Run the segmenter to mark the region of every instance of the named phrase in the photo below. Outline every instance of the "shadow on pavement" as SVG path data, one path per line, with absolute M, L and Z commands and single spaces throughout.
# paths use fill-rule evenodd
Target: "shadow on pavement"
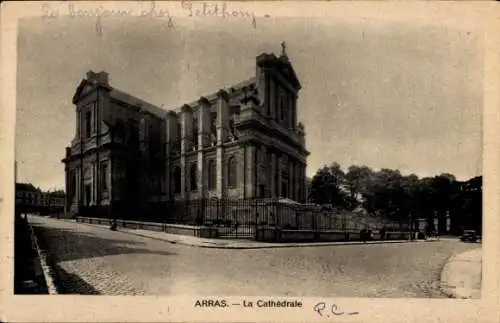
M 55 263 L 59 262 L 115 255 L 130 254 L 142 254 L 175 255 L 175 253 L 169 252 L 162 250 L 155 250 L 138 247 L 145 244 L 130 240 L 122 240 L 105 238 L 97 235 L 59 228 L 40 226 L 33 222 L 33 228 L 39 240 L 40 248 L 46 251 Z
M 91 285 L 77 275 L 69 273 L 57 264 L 51 264 L 51 266 L 55 272 L 54 280 L 59 294 L 70 294 L 93 295 L 97 295 L 102 294 L 98 291 Z

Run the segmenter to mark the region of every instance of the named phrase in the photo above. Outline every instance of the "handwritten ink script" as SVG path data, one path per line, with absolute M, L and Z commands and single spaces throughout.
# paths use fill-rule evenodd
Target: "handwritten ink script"
M 91 7 L 78 5 L 78 2 L 69 2 L 62 4 L 45 3 L 41 6 L 43 18 L 56 18 L 60 16 L 68 16 L 72 18 L 95 18 L 95 29 L 97 34 L 101 36 L 103 31 L 102 20 L 107 17 L 138 17 L 154 19 L 162 19 L 166 21 L 168 27 L 174 27 L 174 17 L 168 9 L 163 8 L 154 1 L 144 2 L 145 4 L 141 10 L 111 8 L 101 6 Z M 245 19 L 252 23 L 253 28 L 257 28 L 256 18 L 254 13 L 247 10 L 232 8 L 226 2 L 218 3 L 194 2 L 183 0 L 180 3 L 182 15 L 200 18 L 209 17 L 213 17 L 225 19 Z M 264 16 L 269 18 L 269 15 Z
M 182 0 L 181 5 L 184 10 L 188 11 L 188 17 L 220 17 L 225 19 L 234 18 L 242 18 L 249 19 L 251 22 L 254 29 L 257 25 L 255 15 L 253 12 L 242 10 L 238 10 L 230 9 L 225 1 L 221 4 L 215 3 L 215 4 L 203 2 L 194 2 L 190 1 Z
M 325 318 L 342 316 L 347 315 L 357 315 L 360 313 L 356 311 L 346 312 L 341 310 L 338 305 L 334 304 L 329 304 L 324 302 L 320 302 L 313 306 L 313 311 L 317 313 L 321 316 Z

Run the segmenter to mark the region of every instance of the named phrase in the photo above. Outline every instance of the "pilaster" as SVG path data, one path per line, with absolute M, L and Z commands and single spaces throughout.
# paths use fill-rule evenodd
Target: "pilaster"
M 198 112 L 198 143 L 197 164 L 197 175 L 198 173 L 197 184 L 198 196 L 201 198 L 205 197 L 206 193 L 207 183 L 207 172 L 205 160 L 205 152 L 203 148 L 207 147 L 209 144 L 210 118 L 210 103 L 205 97 L 201 97 L 198 102 L 199 106 Z
M 294 161 L 289 161 L 288 163 L 289 173 L 288 190 L 289 194 L 289 198 L 293 200 L 297 200 L 297 198 L 294 193 L 295 193 L 294 188 L 295 181 L 294 180 L 295 172 L 294 165 Z
M 170 199 L 173 195 L 172 188 L 172 169 L 171 157 L 173 153 L 173 146 L 176 140 L 177 115 L 173 111 L 169 111 L 165 114 L 164 123 L 164 129 L 165 159 L 164 182 L 165 191 L 165 195 Z
M 192 122 L 193 118 L 191 106 L 185 105 L 181 108 L 181 156 L 180 160 L 181 174 L 181 191 L 180 195 L 182 200 L 186 199 L 186 196 L 188 184 L 187 180 L 189 180 L 187 175 L 188 171 L 187 167 L 188 167 L 186 159 L 186 153 L 192 150 Z
M 255 195 L 255 178 L 256 180 L 255 172 L 256 166 L 255 159 L 256 147 L 252 145 L 248 145 L 245 150 L 246 150 L 246 178 L 245 183 L 246 181 L 245 193 L 246 191 L 246 198 L 253 198 Z
M 237 167 L 237 187 L 240 193 L 240 198 L 245 198 L 246 196 L 246 177 L 245 172 L 246 166 L 245 153 L 246 149 L 245 147 L 241 147 L 239 151 L 236 153 Z
M 295 170 L 294 175 L 295 173 L 294 182 L 295 188 L 294 190 L 297 201 L 302 202 L 302 198 L 300 195 L 300 165 L 301 164 L 297 163 L 295 165 Z
M 227 137 L 228 130 L 229 126 L 229 107 L 228 103 L 229 97 L 226 91 L 220 90 L 217 94 L 217 119 L 216 123 L 217 133 L 216 166 L 217 167 L 216 186 L 216 194 L 218 198 L 225 198 L 225 189 L 224 172 L 225 168 L 224 157 L 224 151 L 223 144 Z
M 205 97 L 201 97 L 198 102 L 199 103 L 198 116 L 198 144 L 200 148 L 204 148 L 210 146 L 210 102 Z
M 183 105 L 181 109 L 181 133 L 182 137 L 181 142 L 181 153 L 183 154 L 192 150 L 193 146 L 193 141 L 197 139 L 192 137 L 193 133 L 193 112 L 192 108 L 188 105 Z
M 271 152 L 270 155 L 270 163 L 269 168 L 270 166 L 269 173 L 270 173 L 269 177 L 270 187 L 270 196 L 273 197 L 278 197 L 277 194 L 277 185 L 276 181 L 277 173 L 277 157 L 275 152 Z
M 69 181 L 70 175 L 70 171 L 67 166 L 67 164 L 66 163 L 65 172 L 65 193 L 66 191 L 65 200 L 65 214 L 68 209 L 69 209 L 71 193 L 70 180 Z
M 217 94 L 217 126 L 216 124 L 217 130 L 217 145 L 220 145 L 226 140 L 229 128 L 229 102 L 228 104 L 229 97 L 227 92 L 221 89 Z
M 262 194 L 263 196 L 258 197 L 264 197 L 268 196 L 267 190 L 269 189 L 268 176 L 267 174 L 269 165 L 266 165 L 268 159 L 267 157 L 266 146 L 261 146 L 257 151 L 257 163 L 256 167 L 257 175 L 257 183 L 256 183 L 258 191 L 257 194 Z M 260 187 L 262 186 L 264 191 L 260 193 Z
M 217 147 L 216 154 L 216 197 L 219 198 L 224 198 L 225 193 L 224 195 L 225 190 L 224 185 L 225 184 L 224 177 L 224 150 L 221 144 Z
M 303 163 L 303 165 L 301 165 L 300 184 L 302 188 L 302 199 L 304 202 L 307 197 L 308 192 L 306 192 L 305 185 L 305 181 L 306 167 Z

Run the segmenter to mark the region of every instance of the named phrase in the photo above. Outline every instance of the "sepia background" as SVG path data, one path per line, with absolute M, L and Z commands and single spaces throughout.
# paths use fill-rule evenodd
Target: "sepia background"
M 495 91 L 493 85 L 482 82 L 483 49 L 480 34 L 470 29 L 468 24 L 458 18 L 453 28 L 442 27 L 436 18 L 418 26 L 410 18 L 413 10 L 409 8 L 400 12 L 392 10 L 377 21 L 342 23 L 330 18 L 323 23 L 342 29 L 318 27 L 319 18 L 283 18 L 270 21 L 268 28 L 259 19 L 257 31 L 246 27 L 234 35 L 226 30 L 234 30 L 239 24 L 229 26 L 206 21 L 194 31 L 195 22 L 176 20 L 176 32 L 188 34 L 189 38 L 166 37 L 165 33 L 174 32 L 162 23 L 145 23 L 141 21 L 104 22 L 102 35 L 97 38 L 93 21 L 69 23 L 60 18 L 50 23 L 33 20 L 19 23 L 18 47 L 28 49 L 18 51 L 18 58 L 16 156 L 20 161 L 20 180 L 40 183 L 43 188 L 62 187 L 63 179 L 60 158 L 73 130 L 74 116 L 69 98 L 78 82 L 89 68 L 103 68 L 110 73 L 111 83 L 117 87 L 152 102 L 169 108 L 218 87 L 233 83 L 253 70 L 254 50 L 279 52 L 279 42 L 285 40 L 288 45 L 287 50 L 304 86 L 299 105 L 299 117 L 306 125 L 308 149 L 314 152 L 309 159 L 309 173 L 333 159 L 344 165 L 360 163 L 375 167 L 390 167 L 424 176 L 447 171 L 464 180 L 481 173 L 481 119 L 482 93 Z M 118 317 L 132 319 L 147 318 L 149 322 L 161 320 L 168 309 L 174 317 L 221 318 L 219 313 L 191 313 L 191 299 L 174 299 L 175 307 L 166 306 L 163 301 L 156 302 L 151 298 L 120 299 L 114 298 L 87 299 L 70 312 L 59 310 L 75 303 L 75 298 L 66 297 L 54 302 L 24 299 L 23 304 L 32 306 L 40 316 L 62 321 L 68 317 L 114 319 Z M 495 295 L 486 303 L 468 302 L 452 303 L 439 301 L 373 300 L 342 300 L 344 305 L 370 309 L 369 320 L 374 321 L 392 321 L 403 315 L 411 321 L 418 321 L 419 317 L 475 319 L 480 313 L 485 320 L 495 317 Z M 244 313 L 268 319 L 316 318 L 307 314 L 290 316 L 285 310 L 268 314 Z M 493 162 L 499 158 L 486 148 L 485 173 L 495 174 Z M 493 256 L 485 268 L 484 276 L 492 277 L 499 262 Z M 115 57 L 132 55 L 132 50 L 119 50 L 120 46 L 134 49 L 134 57 L 111 59 L 111 55 L 98 55 L 104 51 L 111 52 Z M 400 100 L 404 96 L 415 92 L 412 87 L 429 95 L 415 96 L 414 100 Z M 489 214 L 498 208 L 496 199 L 488 196 L 485 203 L 490 203 Z M 494 113 L 490 112 L 484 119 L 491 135 Z M 498 283 L 489 278 L 486 293 L 495 292 Z M 135 34 L 141 34 L 123 41 L 109 35 Z M 149 36 L 146 48 L 131 41 L 146 42 L 142 36 L 146 30 Z M 37 104 L 27 104 L 21 97 L 36 96 Z M 275 25 L 286 24 L 289 32 L 279 34 Z M 225 46 L 202 47 L 197 45 L 208 41 Z M 451 15 L 450 8 L 440 8 L 442 17 Z M 22 65 L 33 54 L 38 54 L 34 63 Z M 496 232 L 496 221 L 491 221 L 487 232 Z M 50 59 L 53 51 L 69 55 Z M 492 180 L 485 180 L 489 190 L 496 188 Z M 167 47 L 154 55 L 152 46 Z M 420 30 L 431 30 L 433 42 Z M 306 15 L 305 10 L 293 6 L 292 11 Z M 292 29 L 300 20 L 307 28 Z M 220 60 L 207 53 L 220 51 Z M 494 137 L 485 137 L 488 148 Z M 490 95 L 486 105 L 497 102 Z M 371 42 L 370 50 L 362 49 L 367 42 Z M 312 306 L 316 300 L 307 299 L 306 304 Z M 20 305 L 20 301 L 9 301 L 9 305 Z M 495 242 L 491 234 L 487 246 Z M 182 73 L 181 67 L 195 72 Z M 137 307 L 134 311 L 123 311 L 132 306 Z M 156 36 L 161 40 L 148 42 Z M 298 35 L 310 35 L 296 40 Z M 329 126 L 319 125 L 319 119 Z M 411 68 L 413 77 L 406 73 Z M 122 26 L 137 26 L 129 29 Z M 490 249 L 492 255 L 499 254 Z
M 166 21 L 138 18 L 120 19 L 116 18 L 102 19 L 102 33 L 96 31 L 94 18 L 54 18 L 22 20 L 19 26 L 16 146 L 20 181 L 37 183 L 44 189 L 64 188 L 63 150 L 74 136 L 75 112 L 71 99 L 80 81 L 88 70 L 104 70 L 110 74 L 110 85 L 166 109 L 172 109 L 218 89 L 241 81 L 254 74 L 254 58 L 261 52 L 281 52 L 280 41 L 286 41 L 288 55 L 303 85 L 298 104 L 298 118 L 306 126 L 306 147 L 312 153 L 308 159 L 307 175 L 312 177 L 320 166 L 335 161 L 346 167 L 353 164 L 379 168 L 399 169 L 403 174 L 413 173 L 419 176 L 431 176 L 442 173 L 452 173 L 460 180 L 466 180 L 481 174 L 481 122 L 483 79 L 483 46 L 480 35 L 476 30 L 466 27 L 373 20 L 344 22 L 327 19 L 289 18 L 262 18 L 254 29 L 250 23 L 222 22 L 217 19 L 203 20 L 175 19 L 173 27 L 168 27 Z

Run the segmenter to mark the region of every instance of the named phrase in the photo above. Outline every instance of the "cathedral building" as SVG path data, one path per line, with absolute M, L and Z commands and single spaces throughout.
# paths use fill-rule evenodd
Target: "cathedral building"
M 305 128 L 297 119 L 297 100 L 301 85 L 282 45 L 284 50 L 279 57 L 273 54 L 262 54 L 256 57 L 256 75 L 246 81 L 201 97 L 197 100 L 173 110 L 165 110 L 110 86 L 107 72 L 88 72 L 77 88 L 72 101 L 75 106 L 76 118 L 75 136 L 67 148 L 65 157 L 66 207 L 68 213 L 75 215 L 83 208 L 94 206 L 102 209 L 110 206 L 131 212 L 142 212 L 165 202 L 207 199 L 247 199 L 284 197 L 301 203 L 306 201 L 306 160 L 309 153 L 305 147 Z

